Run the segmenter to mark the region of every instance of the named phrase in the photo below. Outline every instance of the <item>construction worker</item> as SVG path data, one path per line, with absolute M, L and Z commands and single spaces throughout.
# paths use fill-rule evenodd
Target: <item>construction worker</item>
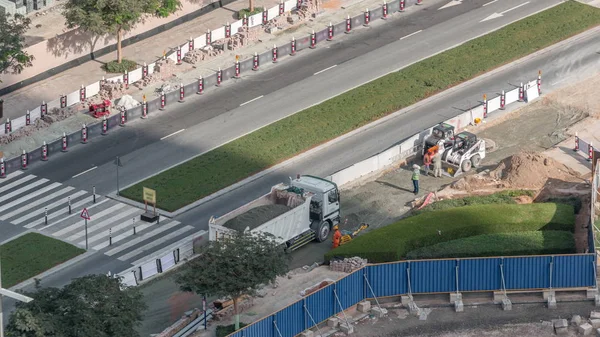
M 442 172 L 441 153 L 439 152 L 435 154 L 433 158 L 434 170 L 434 177 L 440 177 L 442 176 Z
M 424 156 L 423 160 L 424 166 L 424 172 L 427 177 L 429 174 L 430 166 L 432 162 L 432 153 L 428 151 Z
M 420 170 L 420 166 L 416 164 L 414 164 L 413 167 L 412 180 L 414 189 L 413 192 L 416 196 L 418 194 L 419 190 L 419 182 Z
M 335 248 L 339 247 L 341 241 L 342 235 L 341 231 L 339 229 L 339 225 L 335 225 L 333 228 L 334 232 L 332 239 L 333 248 L 335 249 Z

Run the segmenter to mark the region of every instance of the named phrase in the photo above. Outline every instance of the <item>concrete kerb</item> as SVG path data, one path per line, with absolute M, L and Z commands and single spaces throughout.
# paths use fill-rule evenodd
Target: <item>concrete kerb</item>
M 374 122 L 352 131 L 314 148 L 283 162 L 234 184 L 173 212 L 165 212 L 165 216 L 174 217 L 184 213 L 187 211 L 237 189 L 241 187 L 281 168 L 292 164 L 319 151 L 336 144 L 343 140 L 372 128 L 393 118 L 395 118 L 423 105 L 436 101 L 466 86 L 475 84 L 485 79 L 509 68 L 527 61 L 538 56 L 552 51 L 569 43 L 596 33 L 600 32 L 600 26 L 593 28 L 564 40 L 514 61 L 494 69 L 482 75 L 468 81 L 462 83 L 403 109 L 386 116 Z M 276 120 L 259 128 L 243 134 L 231 140 L 188 159 L 175 164 L 148 177 L 126 186 L 125 189 L 145 180 L 162 173 L 174 167 L 178 166 L 215 149 L 238 139 L 285 118 L 290 116 L 286 116 Z M 429 58 L 459 46 L 474 39 L 493 32 L 491 31 L 460 43 L 433 54 Z M 360 86 L 360 84 L 337 95 L 318 102 L 305 108 L 306 109 L 322 103 L 334 97 L 341 95 Z M 558 5 L 554 4 L 542 10 L 532 13 L 530 16 Z M 418 62 L 416 61 L 398 69 L 393 72 L 406 68 Z M 524 18 L 507 23 L 494 31 L 511 24 Z M 117 200 L 135 205 L 133 201 L 125 201 L 121 198 Z M 111 198 L 116 198 L 116 191 L 109 194 Z M 387 75 L 387 74 L 371 79 L 372 81 Z

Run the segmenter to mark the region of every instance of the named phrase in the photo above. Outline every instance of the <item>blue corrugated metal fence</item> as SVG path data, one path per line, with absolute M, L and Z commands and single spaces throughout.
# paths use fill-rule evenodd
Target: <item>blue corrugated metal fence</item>
M 368 298 L 405 295 L 403 294 L 466 292 L 503 290 L 503 285 L 508 290 L 526 290 L 562 288 L 595 287 L 595 253 L 589 254 L 481 258 L 406 261 L 369 265 L 306 297 L 277 312 L 230 335 L 232 337 L 293 337 L 338 313 Z

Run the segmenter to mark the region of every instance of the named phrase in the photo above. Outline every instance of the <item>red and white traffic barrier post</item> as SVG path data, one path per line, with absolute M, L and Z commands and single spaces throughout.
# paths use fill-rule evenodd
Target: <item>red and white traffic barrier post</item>
M 47 105 L 45 101 L 43 101 L 40 107 L 40 117 L 42 117 L 46 115 L 47 113 Z
M 194 41 L 192 37 L 190 36 L 188 44 L 189 50 L 190 51 L 194 50 Z
M 108 122 L 106 118 L 106 115 L 103 115 L 102 124 L 102 130 L 101 135 L 105 136 L 106 135 L 108 134 Z
M 228 21 L 225 26 L 225 36 L 226 38 L 230 38 L 231 36 L 231 27 Z
M 284 2 L 285 1 L 281 0 L 279 4 L 279 16 L 282 16 L 284 13 Z
M 60 98 L 60 108 L 66 108 L 67 104 L 67 99 L 66 95 L 63 94 Z
M 268 11 L 266 10 L 265 9 L 262 13 L 262 21 L 263 25 L 267 25 L 268 23 Z
M 23 170 L 27 170 L 28 162 L 28 155 L 25 150 L 22 151 L 21 160 L 21 169 Z
M 144 119 L 148 118 L 147 117 L 148 109 L 148 103 L 146 99 L 146 95 L 144 94 L 142 98 L 143 98 L 142 107 L 142 114 L 141 118 Z
M 518 100 L 519 102 L 523 102 L 524 100 L 524 86 L 522 82 L 521 81 L 519 88 L 519 96 Z
M 291 51 L 290 56 L 295 56 L 296 54 L 296 41 L 294 37 L 292 37 L 291 42 Z
M 317 41 L 316 36 L 316 32 L 315 34 L 314 29 L 310 35 L 310 47 L 308 48 L 315 49 L 316 47 Z
M 255 52 L 253 58 L 253 65 L 252 69 L 253 71 L 257 71 L 259 68 L 259 57 L 257 53 L 258 52 Z
M 207 29 L 206 38 L 206 45 L 209 46 L 210 46 L 212 42 L 212 38 L 210 29 Z
M 124 71 L 123 78 L 123 82 L 125 86 L 125 89 L 128 89 L 129 82 L 129 78 L 128 71 Z
M 181 65 L 182 63 L 182 54 L 180 46 L 178 46 L 176 52 L 176 58 L 177 62 L 176 63 L 177 65 Z
M 405 0 L 400 0 L 399 6 L 399 10 L 400 12 L 404 12 L 405 8 Z
M 574 150 L 575 152 L 579 151 L 579 139 L 577 131 L 575 134 L 575 145 Z
M 2 156 L 0 159 L 0 178 L 4 179 L 5 177 L 6 179 L 6 169 L 4 159 Z
M 382 7 L 383 14 L 382 19 L 386 20 L 388 15 L 388 6 L 385 0 L 384 1 Z
M 202 95 L 204 91 L 204 81 L 202 77 L 201 76 L 198 80 L 198 88 L 197 93 L 198 95 Z
M 234 78 L 238 79 L 241 78 L 241 72 L 239 60 L 236 58 L 234 70 L 235 68 L 235 71 Z
M 42 146 L 41 149 L 41 160 L 44 161 L 48 161 L 48 148 L 46 142 L 44 141 Z
M 351 32 L 351 19 L 349 15 L 348 14 L 346 21 L 346 27 L 345 32 L 346 34 L 350 34 Z
M 328 34 L 327 41 L 332 41 L 334 36 L 334 28 L 331 22 L 330 21 L 328 28 Z
M 5 134 L 8 134 L 12 132 L 12 120 L 11 122 L 10 118 L 7 118 L 5 122 Z
M 184 83 L 180 83 L 179 94 L 179 101 L 180 103 L 184 103 L 185 95 L 185 88 L 183 84 Z
M 61 152 L 68 152 L 68 147 L 67 149 L 68 143 L 67 145 L 68 140 L 66 135 L 67 134 L 63 132 L 62 141 L 62 145 Z
M 539 96 L 540 95 L 542 94 L 541 85 L 542 84 L 541 75 L 542 73 L 540 69 L 538 72 L 537 87 Z
M 119 126 L 124 127 L 126 122 L 126 109 L 123 107 L 120 111 L 120 121 Z
M 362 26 L 368 27 L 368 26 L 370 22 L 370 12 L 368 8 L 367 7 L 364 13 L 364 25 Z
M 277 63 L 278 51 L 278 49 L 276 45 L 275 44 L 272 50 L 272 61 L 273 63 Z
M 26 126 L 29 126 L 31 123 L 30 111 L 28 109 L 26 112 Z
M 86 98 L 86 89 L 84 85 L 82 83 L 80 90 L 79 89 L 80 96 L 79 94 L 80 98 L 80 102 L 84 102 Z
M 421 5 L 422 4 L 422 0 L 417 0 L 416 5 Z
M 487 96 L 485 93 L 483 96 L 483 118 L 487 118 L 488 107 Z
M 86 125 L 87 124 L 83 124 L 82 126 L 81 135 L 82 140 L 81 141 L 82 144 L 87 144 L 88 140 L 88 132 L 87 134 L 88 129 Z
M 148 65 L 144 62 L 143 66 L 142 67 L 142 77 L 143 79 L 147 78 L 148 74 Z
M 592 161 L 593 157 L 593 146 L 592 142 L 590 142 L 588 148 L 588 160 L 591 161 Z
M 504 110 L 505 108 L 505 92 L 503 89 L 500 96 L 500 110 Z
M 166 96 L 164 92 L 165 91 L 161 91 L 160 100 L 160 106 L 159 110 L 163 111 L 165 110 L 166 102 Z
M 299 10 L 303 7 L 302 6 L 303 1 L 301 0 L 297 0 L 296 9 Z
M 219 87 L 220 87 L 222 80 L 222 71 L 220 67 L 219 66 L 217 73 L 216 72 L 217 81 L 216 86 Z
M 248 28 L 249 26 L 248 21 L 248 19 L 245 13 L 244 16 L 242 20 L 242 23 L 244 27 Z

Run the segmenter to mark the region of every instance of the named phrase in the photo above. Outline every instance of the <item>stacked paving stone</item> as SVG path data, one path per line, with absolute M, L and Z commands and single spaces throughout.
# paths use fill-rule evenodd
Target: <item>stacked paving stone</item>
M 332 261 L 330 264 L 330 270 L 351 273 L 356 270 L 360 269 L 367 265 L 367 260 L 359 257 L 354 257 L 350 258 L 345 258 L 344 260 Z

